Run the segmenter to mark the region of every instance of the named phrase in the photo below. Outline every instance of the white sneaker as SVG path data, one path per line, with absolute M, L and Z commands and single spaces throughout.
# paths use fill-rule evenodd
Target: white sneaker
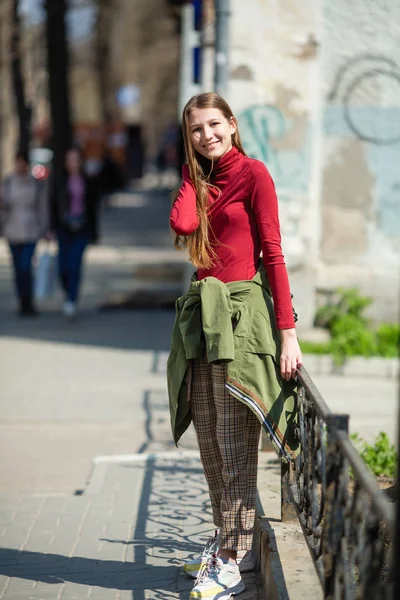
M 220 543 L 218 530 L 215 530 L 214 537 L 209 538 L 205 547 L 199 556 L 189 561 L 184 564 L 183 569 L 185 573 L 193 577 L 193 578 L 197 578 L 202 568 L 205 567 L 208 561 L 212 556 L 213 554 L 217 554 L 219 549 L 219 543 Z
M 76 305 L 75 303 L 67 300 L 64 303 L 63 308 L 63 312 L 66 317 L 71 319 L 75 317 L 77 312 Z
M 186 574 L 194 578 L 197 578 L 203 566 L 205 566 L 208 560 L 213 554 L 217 554 L 219 549 L 219 535 L 216 530 L 214 538 L 210 538 L 201 554 L 197 557 L 187 562 L 183 567 Z M 247 551 L 238 551 L 236 560 L 240 573 L 250 572 L 255 570 L 255 561 L 251 550 Z
M 213 555 L 200 573 L 190 594 L 190 600 L 206 599 L 209 600 L 229 600 L 231 597 L 239 594 L 245 590 L 245 586 L 242 580 L 238 565 L 229 561 L 225 561 Z

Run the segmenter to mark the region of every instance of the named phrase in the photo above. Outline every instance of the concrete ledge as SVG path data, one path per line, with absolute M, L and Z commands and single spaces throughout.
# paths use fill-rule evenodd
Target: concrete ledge
M 334 363 L 333 358 L 329 355 L 317 355 L 304 353 L 304 365 L 311 376 L 337 375 L 342 376 L 395 379 L 400 376 L 400 362 L 398 358 L 389 358 L 375 357 L 367 358 L 359 356 L 348 358 L 343 365 L 339 367 Z
M 261 577 L 268 600 L 323 600 L 322 589 L 300 526 L 299 522 L 284 523 L 280 521 L 280 464 L 276 456 L 261 454 L 259 463 L 258 480 L 258 499 L 253 550 L 257 557 Z

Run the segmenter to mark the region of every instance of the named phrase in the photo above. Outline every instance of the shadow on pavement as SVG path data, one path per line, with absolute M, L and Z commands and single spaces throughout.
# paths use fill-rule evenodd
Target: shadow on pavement
M 15 339 L 36 340 L 68 344 L 76 344 L 129 350 L 152 351 L 167 351 L 170 346 L 170 341 L 175 312 L 171 310 L 127 310 L 101 311 L 93 309 L 87 309 L 81 311 L 75 321 L 71 323 L 62 318 L 58 311 L 46 311 L 36 319 L 23 321 L 9 311 L 0 311 L 0 337 L 11 337 Z
M 91 549 L 86 552 L 92 556 L 68 556 L 57 554 L 11 549 L 0 549 L 0 575 L 50 584 L 66 584 L 67 593 L 69 583 L 102 588 L 133 591 L 135 600 L 144 600 L 149 597 L 145 590 L 151 590 L 151 598 L 163 600 L 167 598 L 188 598 L 189 591 L 193 586 L 193 580 L 182 572 L 182 562 L 200 550 L 199 543 L 204 543 L 204 537 L 208 535 L 212 521 L 205 481 L 199 459 L 164 459 L 161 455 L 145 457 L 143 462 L 111 465 L 107 468 L 114 473 L 105 478 L 103 487 L 93 499 L 93 511 L 97 503 L 104 504 L 110 503 L 109 488 L 114 476 L 120 481 L 124 469 L 134 470 L 124 479 L 131 481 L 125 492 L 124 503 L 131 503 L 133 516 L 132 539 L 121 539 L 105 538 L 102 534 L 104 524 L 99 522 L 97 528 L 91 527 L 92 540 Z M 101 556 L 95 557 L 99 542 L 121 547 L 121 560 L 103 560 Z M 139 483 L 141 478 L 142 482 L 137 508 L 132 500 L 132 483 Z M 114 527 L 119 531 L 118 512 L 106 529 L 111 535 Z M 83 528 L 82 535 L 87 535 Z

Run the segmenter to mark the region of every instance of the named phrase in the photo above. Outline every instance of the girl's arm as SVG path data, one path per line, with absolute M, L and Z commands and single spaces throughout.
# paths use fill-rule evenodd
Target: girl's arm
M 278 203 L 273 181 L 265 165 L 258 161 L 253 161 L 250 167 L 250 189 L 251 205 L 254 212 L 257 224 L 263 256 L 263 260 L 268 276 L 274 303 L 276 319 L 278 329 L 287 329 L 295 327 L 288 277 L 284 257 L 282 252 L 280 227 L 278 211 Z
M 186 163 L 182 168 L 182 172 L 183 180 L 176 199 L 172 207 L 170 215 L 170 226 L 177 235 L 189 235 L 195 231 L 199 225 L 199 220 L 196 205 L 196 191 L 190 177 L 189 168 Z
M 277 198 L 273 181 L 265 165 L 258 161 L 254 161 L 250 168 L 250 194 L 252 206 L 256 219 L 263 256 L 263 260 L 267 273 L 274 302 L 274 307 L 277 327 L 280 331 L 282 344 L 281 359 L 281 374 L 287 380 L 294 376 L 297 368 L 302 362 L 301 352 L 298 344 L 295 327 L 288 276 L 281 245 L 281 238 Z

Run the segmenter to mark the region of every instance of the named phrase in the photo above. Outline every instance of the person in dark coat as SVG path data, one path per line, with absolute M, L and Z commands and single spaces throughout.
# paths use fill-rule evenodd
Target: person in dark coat
M 63 310 L 66 317 L 73 318 L 76 313 L 80 287 L 83 261 L 85 251 L 88 245 L 98 241 L 98 221 L 99 191 L 98 178 L 88 178 L 83 172 L 81 156 L 78 149 L 72 148 L 66 152 L 64 171 L 61 176 L 55 178 L 53 185 L 52 202 L 52 212 L 53 228 L 56 234 L 58 242 L 58 256 L 60 281 L 65 294 Z

